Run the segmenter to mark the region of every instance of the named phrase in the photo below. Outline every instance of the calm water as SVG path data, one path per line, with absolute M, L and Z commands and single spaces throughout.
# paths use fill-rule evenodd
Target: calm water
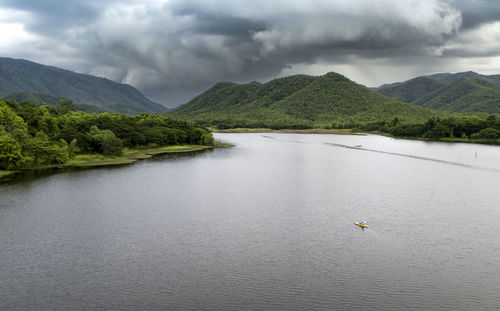
M 65 172 L 35 178 L 27 177 L 16 182 L 0 185 L 0 310 L 322 310 L 345 309 L 402 310 L 498 310 L 500 305 L 500 147 L 462 144 L 429 143 L 372 136 L 301 135 L 295 134 L 217 134 L 218 139 L 233 143 L 237 147 L 187 156 L 165 156 L 124 167 Z M 370 227 L 364 230 L 352 224 L 358 220 L 366 220 Z

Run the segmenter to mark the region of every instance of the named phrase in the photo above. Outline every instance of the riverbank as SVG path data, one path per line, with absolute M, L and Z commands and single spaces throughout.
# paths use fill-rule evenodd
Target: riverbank
M 124 148 L 122 156 L 108 156 L 100 154 L 85 154 L 77 155 L 63 164 L 50 165 L 27 169 L 22 171 L 31 171 L 58 168 L 85 168 L 109 166 L 124 165 L 130 164 L 141 160 L 151 158 L 157 155 L 181 153 L 189 153 L 203 151 L 218 148 L 232 147 L 234 145 L 217 142 L 215 146 L 193 145 L 179 145 L 151 148 Z M 14 175 L 23 172 L 21 171 L 0 171 L 0 181 L 7 180 Z
M 363 133 L 354 132 L 350 129 L 323 129 L 319 128 L 315 129 L 283 129 L 275 130 L 268 128 L 235 128 L 233 129 L 215 130 L 212 132 L 221 133 L 283 133 L 306 134 L 326 134 L 349 135 L 363 135 Z
M 106 156 L 99 154 L 90 154 L 78 155 L 61 166 L 66 167 L 87 167 L 100 166 L 121 165 L 133 163 L 140 160 L 150 158 L 156 155 L 176 153 L 187 153 L 212 149 L 214 148 L 213 146 L 191 145 L 183 145 L 177 146 L 167 146 L 163 147 L 142 149 L 130 148 L 125 148 L 122 156 Z
M 10 175 L 12 175 L 18 173 L 18 171 L 1 171 L 0 169 L 0 179 L 4 178 Z
M 392 135 L 388 133 L 376 131 L 369 132 L 364 132 L 365 134 L 378 135 L 398 139 L 418 140 L 422 141 L 433 142 L 458 143 L 475 144 L 489 145 L 500 146 L 500 139 L 493 140 L 483 139 L 470 139 L 466 138 L 448 137 L 443 137 L 438 139 L 434 139 L 422 137 L 401 137 Z
M 401 139 L 419 140 L 423 141 L 436 142 L 463 143 L 495 145 L 500 145 L 500 139 L 495 140 L 479 139 L 474 139 L 451 137 L 444 137 L 437 139 L 433 139 L 421 137 L 403 137 L 395 136 L 389 133 L 377 131 L 356 131 L 352 129 L 286 129 L 276 130 L 265 128 L 234 128 L 236 129 L 213 130 L 213 132 L 220 133 L 283 133 L 306 134 L 325 134 L 348 135 L 378 135 L 392 138 Z

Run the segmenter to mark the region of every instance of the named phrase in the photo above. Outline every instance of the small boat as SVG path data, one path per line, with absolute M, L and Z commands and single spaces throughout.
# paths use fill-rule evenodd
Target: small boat
M 354 224 L 363 228 L 368 228 L 368 224 L 367 226 L 366 222 L 362 221 L 363 222 L 355 222 Z

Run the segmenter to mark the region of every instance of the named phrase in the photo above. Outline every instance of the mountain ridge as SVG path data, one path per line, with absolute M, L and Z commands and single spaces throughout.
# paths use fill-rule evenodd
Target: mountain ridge
M 484 75 L 471 71 L 451 73 L 438 73 L 426 76 L 422 76 L 401 82 L 389 84 L 385 84 L 374 90 L 389 97 L 415 105 L 428 108 L 458 112 L 500 113 L 500 75 Z M 415 83 L 415 81 L 425 81 L 425 83 Z
M 494 85 L 485 80 L 476 78 L 468 78 L 462 77 L 443 87 L 413 102 L 416 105 L 428 108 L 446 110 L 457 112 L 475 112 L 500 113 L 500 88 L 495 87 Z
M 23 92 L 43 94 L 71 99 L 75 104 L 87 104 L 96 106 L 104 110 L 112 112 L 131 113 L 131 114 L 144 112 L 161 113 L 167 112 L 167 108 L 150 100 L 132 86 L 115 82 L 105 78 L 75 72 L 57 67 L 44 65 L 23 59 L 0 57 L 0 97 L 8 96 L 13 93 Z

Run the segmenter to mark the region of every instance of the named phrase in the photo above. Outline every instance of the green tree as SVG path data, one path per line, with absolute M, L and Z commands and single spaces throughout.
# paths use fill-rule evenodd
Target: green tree
M 91 126 L 89 133 L 93 140 L 97 150 L 99 152 L 106 155 L 121 155 L 123 146 L 122 141 L 118 138 L 115 135 L 111 130 L 101 130 L 96 126 Z
M 17 140 L 21 140 L 28 134 L 27 130 L 27 126 L 23 119 L 17 115 L 15 111 L 10 108 L 6 103 L 0 100 L 0 130 L 11 136 Z
M 493 128 L 486 128 L 479 131 L 479 137 L 482 138 L 490 140 L 495 140 L 499 138 L 500 136 L 500 131 L 497 130 Z
M 438 123 L 425 133 L 425 137 L 434 139 L 438 139 L 442 137 L 449 137 L 451 134 L 451 130 L 448 126 L 441 124 Z
M 204 131 L 201 136 L 200 143 L 201 145 L 205 145 L 214 146 L 215 144 L 215 140 L 212 134 L 208 131 Z
M 27 159 L 22 155 L 21 151 L 21 147 L 17 141 L 13 138 L 7 135 L 0 135 L 0 169 L 5 169 L 9 170 L 23 167 L 26 163 Z
M 40 130 L 47 134 L 48 136 L 52 138 L 58 136 L 60 132 L 60 130 L 58 126 L 58 122 L 56 118 L 50 114 L 46 109 L 42 109 L 46 107 L 42 107 L 41 111 L 43 111 L 42 117 L 38 120 L 38 130 Z
M 70 158 L 72 158 L 77 150 L 77 140 L 75 137 L 70 143 L 68 147 L 68 154 Z
M 31 161 L 29 165 L 34 166 L 56 164 L 61 164 L 66 162 L 69 158 L 68 150 L 68 146 L 66 142 L 50 142 L 48 137 L 43 131 L 39 131 L 35 136 L 28 139 L 25 142 L 22 146 L 23 150 L 23 153 L 27 155 Z

